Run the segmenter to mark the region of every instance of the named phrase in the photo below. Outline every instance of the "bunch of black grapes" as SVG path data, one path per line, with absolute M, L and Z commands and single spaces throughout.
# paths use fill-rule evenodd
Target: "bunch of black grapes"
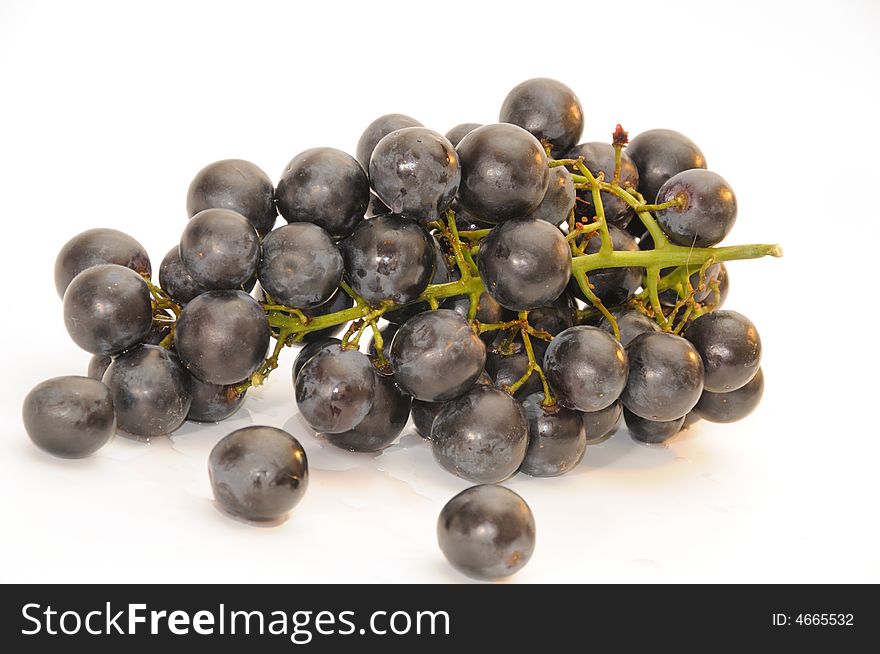
M 184 421 L 215 422 L 229 417 L 274 368 L 283 345 L 302 345 L 292 371 L 295 400 L 302 418 L 330 443 L 352 451 L 381 451 L 397 438 L 410 418 L 443 469 L 478 484 L 448 502 L 437 525 L 440 547 L 453 565 L 470 576 L 491 579 L 507 576 L 527 563 L 535 543 L 532 512 L 520 497 L 497 484 L 520 472 L 537 477 L 562 475 L 578 466 L 588 447 L 613 435 L 622 419 L 633 439 L 661 444 L 698 419 L 730 423 L 751 413 L 763 392 L 760 337 L 749 318 L 722 308 L 729 276 L 723 263 L 712 261 L 694 271 L 668 266 L 663 275 L 679 274 L 679 283 L 659 293 L 661 310 L 645 300 L 645 269 L 618 265 L 588 273 L 589 294 L 572 278 L 573 260 L 597 254 L 608 237 L 614 253 L 648 251 L 654 242 L 630 202 L 607 189 L 596 196 L 578 173 L 583 164 L 597 180 L 613 182 L 642 204 L 662 205 L 650 214 L 672 245 L 706 248 L 724 239 L 736 219 L 736 196 L 722 177 L 708 170 L 701 149 L 679 132 L 652 129 L 628 143 L 580 142 L 584 124 L 581 104 L 570 88 L 550 79 L 531 79 L 509 92 L 496 124 L 462 124 L 442 135 L 401 114 L 385 115 L 367 126 L 353 156 L 332 148 L 310 149 L 292 158 L 276 186 L 258 166 L 238 159 L 209 164 L 194 177 L 187 195 L 188 223 L 160 264 L 156 286 L 148 254 L 136 240 L 114 229 L 92 229 L 69 240 L 56 259 L 55 280 L 68 332 L 76 344 L 93 355 L 86 376 L 57 377 L 41 383 L 24 399 L 24 425 L 34 444 L 59 457 L 81 457 L 94 453 L 118 431 L 143 440 L 173 433 Z M 227 512 L 254 521 L 277 520 L 301 499 L 309 482 L 306 454 L 294 436 L 273 427 L 255 426 L 233 431 L 210 454 L 209 471 L 216 499 Z M 373 337 L 363 351 L 358 346 L 368 331 Z

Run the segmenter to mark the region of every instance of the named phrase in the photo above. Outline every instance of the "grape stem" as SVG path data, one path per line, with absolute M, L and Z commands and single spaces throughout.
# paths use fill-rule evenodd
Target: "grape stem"
M 528 311 L 520 311 L 518 315 L 521 335 L 529 363 L 525 373 L 515 382 L 504 389 L 512 395 L 528 380 L 533 373 L 537 373 L 541 379 L 544 395 L 544 400 L 541 405 L 545 408 L 550 408 L 556 406 L 556 400 L 551 392 L 544 373 L 541 367 L 537 362 L 531 342 L 529 334 L 530 327 L 528 323 Z

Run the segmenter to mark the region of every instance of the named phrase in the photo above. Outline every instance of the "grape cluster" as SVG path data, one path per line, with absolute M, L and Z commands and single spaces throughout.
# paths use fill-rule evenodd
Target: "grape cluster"
M 229 159 L 208 165 L 194 177 L 185 199 L 189 220 L 160 265 L 155 286 L 149 257 L 137 240 L 113 229 L 93 229 L 72 238 L 58 255 L 54 274 L 68 332 L 76 344 L 93 355 L 86 377 L 59 377 L 39 384 L 24 400 L 24 425 L 34 444 L 59 457 L 94 454 L 118 430 L 138 439 L 169 435 L 186 420 L 214 423 L 235 414 L 250 388 L 261 385 L 276 367 L 284 346 L 301 346 L 292 370 L 294 396 L 301 418 L 330 444 L 352 451 L 377 452 L 394 442 L 411 418 L 440 467 L 475 484 L 445 505 L 437 525 L 440 548 L 456 569 L 489 580 L 512 574 L 528 561 L 535 546 L 535 520 L 523 499 L 497 484 L 519 472 L 543 478 L 574 470 L 590 447 L 612 436 L 622 419 L 634 440 L 662 444 L 699 419 L 726 423 L 748 416 L 762 396 L 761 342 L 755 325 L 742 314 L 721 308 L 729 285 L 726 261 L 782 254 L 774 245 L 717 246 L 737 220 L 736 195 L 692 141 L 672 130 L 652 130 L 630 139 L 618 124 L 610 142 L 582 142 L 584 111 L 573 91 L 556 80 L 531 79 L 512 89 L 502 105 L 498 124 L 459 124 L 444 136 L 399 113 L 383 116 L 367 126 L 353 156 L 332 148 L 312 148 L 292 158 L 276 187 L 254 163 Z M 217 503 L 229 513 L 251 521 L 277 521 L 297 504 L 309 485 L 306 452 L 294 436 L 273 427 L 255 426 L 231 432 L 210 454 L 209 474 Z

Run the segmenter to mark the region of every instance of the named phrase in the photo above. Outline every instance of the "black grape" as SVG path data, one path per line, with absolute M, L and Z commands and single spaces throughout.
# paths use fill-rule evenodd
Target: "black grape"
M 337 290 L 343 274 L 343 259 L 335 243 L 326 231 L 312 223 L 293 223 L 281 227 L 271 232 L 263 241 L 262 258 L 258 271 L 258 277 L 262 287 L 274 303 L 301 309 L 317 307 L 330 299 Z
M 530 217 L 543 220 L 557 226 L 567 219 L 576 202 L 576 190 L 570 173 L 565 167 L 559 166 L 550 169 L 548 188 L 539 206 L 531 213 Z
M 151 263 L 145 248 L 135 239 L 124 233 L 114 229 L 98 228 L 85 231 L 70 239 L 62 248 L 56 258 L 54 275 L 56 288 L 59 297 L 63 298 L 64 293 L 71 281 L 82 271 L 94 266 L 104 264 L 117 264 L 131 269 L 148 279 L 151 275 Z
M 643 333 L 650 332 L 660 331 L 660 327 L 655 321 L 636 310 L 628 309 L 611 312 L 617 323 L 620 336 L 620 342 L 625 347 L 637 336 Z M 599 325 L 599 327 L 610 333 L 614 333 L 610 323 L 603 317 Z
M 25 430 L 33 443 L 43 450 L 55 456 L 66 458 L 81 458 L 96 452 L 112 438 L 116 430 L 116 422 L 113 402 L 109 389 L 98 380 L 75 376 L 66 376 L 48 379 L 34 387 L 24 399 L 22 413 Z
M 353 290 L 373 306 L 389 301 L 399 304 L 404 304 L 413 300 L 426 289 L 434 273 L 434 249 L 431 235 L 418 223 L 394 214 L 386 214 L 362 222 L 350 237 L 341 242 L 341 249 L 345 266 L 346 277 Z
M 580 413 L 558 406 L 546 409 L 542 405 L 544 398 L 543 393 L 535 393 L 525 398 L 522 402 L 529 424 L 529 446 L 519 471 L 534 477 L 549 477 L 562 475 L 574 468 L 583 458 L 586 447 L 586 433 Z
M 496 223 L 530 214 L 539 206 L 546 192 L 550 180 L 546 155 L 540 143 L 524 129 L 510 124 L 492 124 L 478 128 L 466 135 L 457 146 L 461 169 L 461 182 L 458 194 L 458 203 L 477 218 L 486 222 Z
M 373 366 L 366 355 L 355 350 L 342 349 L 341 346 L 329 345 L 320 349 L 304 363 L 295 379 L 295 397 L 301 416 L 316 432 L 331 433 L 341 433 L 354 428 L 365 418 L 373 405 L 375 394 L 375 378 Z
M 301 153 L 292 159 L 283 173 L 276 190 L 278 210 L 288 223 L 307 222 L 316 224 L 337 239 L 348 236 L 363 219 L 368 206 L 370 195 L 369 184 L 364 167 L 348 154 L 333 148 L 322 147 L 311 149 Z
M 597 327 L 585 326 L 576 326 L 563 331 L 551 341 L 544 356 L 544 372 L 560 403 L 567 408 L 583 411 L 598 411 L 612 404 L 621 394 L 627 382 L 627 358 L 625 350 L 614 337 Z
M 535 546 L 535 522 L 530 508 L 520 496 L 504 487 L 495 485 L 479 485 L 470 488 L 453 497 L 443 508 L 437 521 L 437 534 L 439 547 L 450 564 L 461 573 L 480 580 L 496 580 L 512 575 L 524 567 L 531 557 Z
M 434 271 L 430 283 L 434 285 L 446 283 L 452 281 L 460 276 L 457 269 L 451 269 L 441 246 L 437 239 L 431 236 L 431 244 L 433 249 Z M 389 323 L 404 324 L 409 318 L 430 308 L 428 302 L 421 302 L 387 312 L 383 316 Z
M 658 444 L 666 442 L 681 431 L 685 420 L 684 416 L 667 421 L 656 421 L 643 418 L 631 412 L 628 408 L 624 407 L 624 419 L 631 436 L 636 440 L 651 444 Z
M 453 147 L 457 147 L 462 138 L 472 131 L 482 126 L 482 124 L 474 123 L 462 123 L 452 128 L 446 133 L 445 137 L 449 140 Z
M 445 308 L 420 314 L 410 319 L 395 335 L 390 348 L 390 361 L 396 380 L 404 390 L 417 399 L 429 401 L 442 401 L 457 397 L 473 385 L 482 372 L 486 359 L 486 346 L 473 331 L 467 321 L 454 311 Z
M 110 390 L 116 411 L 117 424 L 119 429 L 135 436 L 147 438 L 169 434 L 178 428 L 184 421 L 191 405 L 192 395 L 190 376 L 174 353 L 161 347 L 153 345 L 141 345 L 124 353 L 113 361 L 104 374 L 103 382 Z
M 387 135 L 396 130 L 411 127 L 423 127 L 420 122 L 408 116 L 401 114 L 387 114 L 376 119 L 367 127 L 360 138 L 356 148 L 356 158 L 364 171 L 368 171 L 371 157 L 374 150 L 379 141 Z
M 218 422 L 224 420 L 234 414 L 241 406 L 245 398 L 246 391 L 238 391 L 235 385 L 218 385 L 206 383 L 191 375 L 190 377 L 192 400 L 186 419 L 198 422 Z
M 507 94 L 500 112 L 499 122 L 515 124 L 527 130 L 543 144 L 551 145 L 554 152 L 565 152 L 575 145 L 583 133 L 584 122 L 582 106 L 576 95 L 570 88 L 558 81 L 546 78 L 533 78 L 518 85 Z
M 503 307 L 516 311 L 533 309 L 551 303 L 559 297 L 566 287 L 571 273 L 571 250 L 560 230 L 545 221 L 530 218 L 508 221 L 497 226 L 483 239 L 477 265 L 487 291 Z
M 464 395 L 445 403 L 433 422 L 431 433 L 432 448 L 435 459 L 446 470 L 469 481 L 477 483 L 496 483 L 513 475 L 522 464 L 528 444 L 528 422 L 524 411 L 518 401 L 505 392 L 490 386 L 476 384 Z
M 159 282 L 162 289 L 179 305 L 184 305 L 198 295 L 208 290 L 194 280 L 180 259 L 180 248 L 178 244 L 170 249 L 159 266 Z
M 198 296 L 184 307 L 176 324 L 174 335 L 174 347 L 184 364 L 190 372 L 204 382 L 219 385 L 233 384 L 249 378 L 264 361 L 269 344 L 270 332 L 266 316 L 259 304 L 252 297 L 241 291 L 212 291 Z
M 608 439 L 617 429 L 622 413 L 622 402 L 618 399 L 614 403 L 603 409 L 593 412 L 585 412 L 581 413 L 582 420 L 584 425 L 587 445 L 593 445 L 601 443 Z
M 332 345 L 341 345 L 340 339 L 331 337 L 324 337 L 307 343 L 299 350 L 293 364 L 292 373 L 292 379 L 295 385 L 296 378 L 303 365 L 312 357 L 327 346 Z
M 114 264 L 103 264 L 88 268 L 75 277 L 65 292 L 63 306 L 65 326 L 73 341 L 81 348 L 93 354 L 114 354 L 141 342 L 148 334 L 152 326 L 152 309 L 150 292 L 144 279 L 129 268 Z
M 684 208 L 671 207 L 656 212 L 655 217 L 659 225 L 672 242 L 679 245 L 704 248 L 713 246 L 722 241 L 732 228 L 736 220 L 737 212 L 737 203 L 735 195 L 727 182 L 718 174 L 707 170 L 694 169 L 681 172 L 669 179 L 660 189 L 657 196 L 657 203 L 664 203 L 679 197 L 684 198 Z
M 694 346 L 702 359 L 705 371 L 705 390 L 716 393 L 724 393 L 735 390 L 743 386 L 752 379 L 759 369 L 762 351 L 760 335 L 752 322 L 742 314 L 728 310 L 720 310 L 702 315 L 687 326 L 685 336 Z
M 621 396 L 624 406 L 637 415 L 652 421 L 668 422 L 682 417 L 692 409 L 698 400 L 703 389 L 703 363 L 695 347 L 682 337 L 666 332 L 646 332 L 634 338 L 626 347 L 629 369 L 627 384 Z
M 221 508 L 233 516 L 252 521 L 269 521 L 281 519 L 300 502 L 307 489 L 309 478 L 307 456 L 300 443 L 290 434 L 277 428 L 266 426 L 250 426 L 233 431 L 217 443 L 209 455 L 209 475 L 214 496 Z
M 369 171 L 370 182 L 377 196 L 395 213 L 417 220 L 428 221 L 438 219 L 450 205 L 458 189 L 461 173 L 455 148 L 444 136 L 422 127 L 412 127 L 395 131 L 383 138 L 376 146 L 371 157 Z
M 366 416 L 357 426 L 344 432 L 326 435 L 327 441 L 335 446 L 352 451 L 361 452 L 376 452 L 390 445 L 402 431 L 406 424 L 410 415 L 411 397 L 400 389 L 391 376 L 382 375 L 374 369 L 374 391 L 373 404 Z
M 112 361 L 111 355 L 99 355 L 95 354 L 90 358 L 87 370 L 87 375 L 89 378 L 101 381 L 106 370 Z
M 700 417 L 710 422 L 721 423 L 726 423 L 738 421 L 750 414 L 759 404 L 763 394 L 764 380 L 762 371 L 760 367 L 754 377 L 743 386 L 735 390 L 723 393 L 716 393 L 704 390 L 693 411 Z
M 248 161 L 237 159 L 228 159 L 211 163 L 198 172 L 190 184 L 187 194 L 187 213 L 190 218 L 206 209 L 227 209 L 237 212 L 246 218 L 262 237 L 272 230 L 278 214 L 276 208 L 273 184 L 267 174 L 256 165 Z
M 196 283 L 207 290 L 238 290 L 255 278 L 260 258 L 260 240 L 255 228 L 239 213 L 224 209 L 206 209 L 190 219 L 180 239 L 180 258 L 187 271 Z
M 639 175 L 639 190 L 649 203 L 653 203 L 661 186 L 673 176 L 685 170 L 698 168 L 703 169 L 707 168 L 705 157 L 696 144 L 684 135 L 676 131 L 667 129 L 654 129 L 639 134 L 631 140 L 625 151 L 636 165 Z

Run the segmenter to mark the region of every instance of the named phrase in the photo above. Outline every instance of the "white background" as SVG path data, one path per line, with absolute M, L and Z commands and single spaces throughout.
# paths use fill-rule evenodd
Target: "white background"
M 751 316 L 764 338 L 765 401 L 748 420 L 728 426 L 701 424 L 668 447 L 650 448 L 633 443 L 624 430 L 603 446 L 588 449 L 584 463 L 567 477 L 545 480 L 517 476 L 507 483 L 531 504 L 539 528 L 536 555 L 514 581 L 880 582 L 878 558 L 877 279 L 878 81 L 880 6 L 878 2 L 594 3 L 560 2 L 206 3 L 3 2 L 0 6 L 0 190 L 3 370 L 0 412 L 0 581 L 404 581 L 461 581 L 435 546 L 435 520 L 444 502 L 468 485 L 435 466 L 429 450 L 411 430 L 380 456 L 346 454 L 319 443 L 298 420 L 289 375 L 292 351 L 266 386 L 250 393 L 241 413 L 220 426 L 186 425 L 172 437 L 141 444 L 119 438 L 88 461 L 59 461 L 31 446 L 19 420 L 21 400 L 33 385 L 50 376 L 84 373 L 89 356 L 69 342 L 53 283 L 53 258 L 66 239 L 92 226 L 117 227 L 143 242 L 157 266 L 185 225 L 185 191 L 194 173 L 210 161 L 232 157 L 251 159 L 277 180 L 287 160 L 308 147 L 327 145 L 351 151 L 371 119 L 388 112 L 408 113 L 441 133 L 460 122 L 493 122 L 507 90 L 531 76 L 557 77 L 576 90 L 585 108 L 585 140 L 607 140 L 618 121 L 633 134 L 654 127 L 676 128 L 693 138 L 738 194 L 739 220 L 727 242 L 781 242 L 785 258 L 733 263 L 729 306 Z M 213 507 L 206 469 L 206 455 L 222 434 L 251 423 L 283 426 L 303 441 L 311 463 L 311 487 L 287 523 L 260 529 L 228 519 Z

